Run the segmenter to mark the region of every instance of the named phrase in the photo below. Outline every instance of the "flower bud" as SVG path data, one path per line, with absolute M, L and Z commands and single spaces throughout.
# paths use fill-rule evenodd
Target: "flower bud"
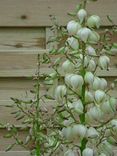
M 64 156 L 75 156 L 74 150 L 73 152 L 71 149 L 67 151 L 64 153 Z
M 89 62 L 88 66 L 87 67 L 88 70 L 92 72 L 95 71 L 96 67 L 96 64 L 94 60 L 92 58 Z
M 106 69 L 107 71 L 110 61 L 109 57 L 105 56 L 100 56 L 98 64 L 101 69 Z
M 55 98 L 58 102 L 62 101 L 67 92 L 66 86 L 65 85 L 61 85 L 57 87 L 55 91 Z
M 106 96 L 105 92 L 100 90 L 97 90 L 95 93 L 95 99 L 98 104 L 103 102 L 105 100 Z
M 87 91 L 85 93 L 85 101 L 86 103 L 90 103 L 94 101 L 94 98 L 91 92 Z
M 73 37 L 69 37 L 67 40 L 67 41 L 69 45 L 72 49 L 77 50 L 79 48 L 79 44 L 77 39 Z
M 69 140 L 71 140 L 73 137 L 72 131 L 72 127 L 66 127 L 68 128 L 63 128 L 62 131 L 63 138 L 64 137 Z
M 103 103 L 102 102 L 101 109 L 104 113 L 109 113 L 107 114 L 113 113 L 113 109 L 109 102 L 110 101 L 107 101 Z
M 78 100 L 78 101 L 72 103 L 73 109 L 74 107 L 75 113 L 76 111 L 79 115 L 83 113 L 83 105 L 81 101 L 82 100 Z
M 94 48 L 90 46 L 87 46 L 86 50 L 88 55 L 92 56 L 96 56 L 96 52 Z
M 91 108 L 90 109 L 87 113 L 88 116 L 90 120 L 94 120 L 99 121 L 102 119 L 103 115 L 103 113 L 99 107 L 95 106 Z
M 97 43 L 100 39 L 100 37 L 98 33 L 94 31 L 91 31 L 88 41 L 90 44 L 97 44 Z
M 83 138 L 85 137 L 87 131 L 87 127 L 81 124 L 77 124 L 73 126 L 72 130 L 73 136 L 79 136 Z
M 77 89 L 79 89 L 77 88 L 82 86 L 84 82 L 82 76 L 74 74 L 70 74 L 66 76 L 65 79 L 65 83 L 70 87 L 71 87 L 76 90 Z
M 90 138 L 95 138 L 99 136 L 99 134 L 95 128 L 91 127 L 87 130 L 87 137 Z
M 74 65 L 71 61 L 67 60 L 62 64 L 62 69 L 63 69 L 65 73 L 73 73 L 74 69 Z
M 77 33 L 78 29 L 82 28 L 81 27 L 81 25 L 77 22 L 73 20 L 71 21 L 67 24 L 67 28 L 69 35 L 75 35 Z
M 80 9 L 77 14 L 78 19 L 79 18 L 81 24 L 83 21 L 84 21 L 87 16 L 87 14 L 86 10 L 82 9 Z
M 93 149 L 89 148 L 85 148 L 83 151 L 83 156 L 93 156 L 94 154 L 94 153 Z
M 91 33 L 91 30 L 85 27 L 86 28 L 81 28 L 77 33 L 78 36 L 80 40 L 81 40 L 86 43 Z
M 84 77 L 85 83 L 92 85 L 91 84 L 93 83 L 94 79 L 94 75 L 90 72 L 86 72 L 85 76 Z
M 87 21 L 87 23 L 88 27 L 92 28 L 96 28 L 94 27 L 99 28 L 101 24 L 101 20 L 99 16 L 95 15 L 93 15 L 89 17 Z

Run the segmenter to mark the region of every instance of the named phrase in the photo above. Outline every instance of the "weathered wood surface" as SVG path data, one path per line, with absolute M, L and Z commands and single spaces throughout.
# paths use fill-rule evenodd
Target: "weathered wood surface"
M 80 1 L 80 0 L 70 0 L 32 0 L 34 1 L 30 0 L 3 0 L 5 1 L 0 1 L 0 26 L 35 26 L 48 26 L 52 25 L 52 21 L 50 19 L 50 15 L 52 15 L 56 16 L 57 19 L 59 24 L 62 25 L 66 25 L 66 23 L 69 19 L 69 17 L 67 17 L 67 12 L 73 11 L 76 6 Z M 112 17 L 116 25 L 117 23 L 117 15 L 116 11 L 117 1 L 115 0 L 100 0 L 94 3 L 88 4 L 89 13 L 92 14 L 99 14 L 97 15 L 101 16 L 103 25 L 108 25 L 111 24 L 107 21 L 106 16 L 108 15 L 112 16 Z
M 22 50 L 30 50 L 45 49 L 46 42 L 44 41 L 46 40 L 45 37 L 45 28 L 40 28 L 42 27 L 38 28 L 6 28 L 2 27 L 4 28 L 0 28 L 0 51 L 3 50 L 5 51 L 3 52 L 8 52 L 9 50 L 9 53 L 12 49 L 12 51 L 17 49 L 21 51 Z
M 20 156 L 30 156 L 29 152 L 25 151 L 13 151 L 7 152 L 1 151 L 0 154 L 0 156 L 17 156 L 15 155 Z
M 12 51 L 8 50 L 9 51 L 0 50 L 0 77 L 24 77 L 33 76 L 35 74 L 37 63 L 37 56 L 38 52 L 40 54 L 48 53 L 48 51 L 46 50 L 16 50 Z M 111 57 L 111 62 L 110 69 L 109 71 L 105 71 L 99 70 L 97 71 L 97 75 L 102 76 L 117 76 L 117 57 L 113 56 L 115 57 Z M 49 66 L 44 64 L 41 67 L 42 74 L 43 73 L 49 73 L 53 70 L 52 69 L 47 67 Z M 55 56 L 51 55 L 51 59 L 54 61 L 58 56 L 59 55 Z
M 29 91 L 33 89 L 33 84 L 35 83 L 31 80 L 30 80 L 23 78 L 5 78 L 7 79 L 3 78 L 1 79 L 0 80 L 0 123 L 4 123 L 4 124 L 8 123 L 18 125 L 16 126 L 21 125 L 22 119 L 21 121 L 17 121 L 14 117 L 16 116 L 10 113 L 14 112 L 16 109 L 17 108 L 12 108 L 7 107 L 5 106 L 9 105 L 13 104 L 13 101 L 9 99 L 12 97 L 21 99 L 30 100 L 28 99 L 33 98 L 33 93 L 32 95 Z M 46 104 L 41 101 L 42 102 L 42 106 L 47 108 L 47 109 L 50 113 L 52 110 L 52 105 L 54 105 L 55 101 L 49 100 L 45 100 L 46 102 Z M 117 99 L 117 94 L 116 92 L 117 88 L 116 86 L 115 90 L 111 91 L 110 94 L 111 95 L 115 96 Z M 107 78 L 108 82 L 108 87 L 109 87 L 111 83 L 114 79 L 115 78 Z M 46 91 L 46 89 L 43 85 L 41 88 L 41 94 L 44 94 Z M 26 91 L 28 93 L 28 97 L 26 93 Z

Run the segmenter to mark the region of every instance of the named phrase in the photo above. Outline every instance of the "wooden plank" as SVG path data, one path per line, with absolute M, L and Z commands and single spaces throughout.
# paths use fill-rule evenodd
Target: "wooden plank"
M 48 53 L 48 50 L 14 50 L 15 51 L 10 50 L 4 51 L 6 50 L 0 50 L 0 77 L 22 77 L 33 76 L 35 74 L 37 62 L 37 56 L 38 52 L 39 54 Z M 111 60 L 110 70 L 108 71 L 104 71 L 98 70 L 98 75 L 103 76 L 117 76 L 117 57 L 113 56 Z M 44 73 L 48 73 L 52 72 L 52 69 L 48 67 L 50 66 L 48 65 L 43 64 L 42 66 L 41 64 L 41 72 Z M 50 56 L 53 61 L 59 56 L 50 55 Z
M 52 21 L 50 19 L 50 15 L 52 15 L 56 16 L 57 19 L 59 24 L 62 25 L 66 25 L 66 22 L 68 22 L 69 18 L 67 15 L 68 12 L 73 10 L 80 1 L 80 0 L 70 0 L 58 0 L 60 1 L 52 0 L 19 0 L 3 0 L 5 1 L 0 1 L 0 26 L 44 26 L 48 26 L 52 25 Z M 98 14 L 100 17 L 101 15 L 103 25 L 109 25 L 108 21 L 107 23 L 106 15 L 111 15 L 116 25 L 117 23 L 117 9 L 116 11 L 117 1 L 115 0 L 100 0 L 94 3 L 88 4 L 89 13 Z
M 1 151 L 0 154 L 0 156 L 17 156 L 15 155 L 20 156 L 30 156 L 29 152 L 25 151 L 13 151 L 7 152 Z
M 22 99 L 29 99 L 33 98 L 33 95 L 28 91 L 32 89 L 33 89 L 33 84 L 34 84 L 32 80 L 24 79 L 20 78 L 18 79 L 14 78 L 10 78 L 6 79 L 2 78 L 4 79 L 0 79 L 0 122 L 4 123 L 4 124 L 8 123 L 17 125 L 21 124 L 22 121 L 16 121 L 13 114 L 10 113 L 16 110 L 16 108 L 11 109 L 13 108 L 5 107 L 6 106 L 14 103 L 10 100 L 10 96 L 11 97 Z M 45 103 L 42 103 L 42 106 L 48 110 L 50 112 L 52 112 L 52 105 L 54 105 L 55 101 L 51 100 L 45 100 Z M 111 91 L 110 94 L 111 95 L 117 98 L 117 88 L 116 86 L 115 90 Z M 108 87 L 113 82 L 114 78 L 108 78 Z M 45 89 L 42 85 L 41 87 L 41 94 L 43 94 L 45 93 Z M 28 96 L 27 97 L 26 90 L 28 94 Z
M 12 138 L 4 138 L 5 135 L 8 134 L 8 131 L 4 129 L 0 129 L 0 151 L 5 151 L 7 147 L 11 144 L 15 142 L 16 141 Z M 19 139 L 23 140 L 24 142 L 25 137 L 26 139 L 27 133 L 26 131 L 21 131 L 17 134 L 19 134 Z M 15 151 L 21 151 L 26 150 L 24 148 L 18 145 L 14 146 L 12 150 Z
M 57 34 L 57 30 L 52 31 L 50 27 L 46 27 L 46 49 L 50 49 L 50 50 L 54 48 L 56 49 L 57 47 L 57 42 L 53 42 L 49 43 L 47 42 L 51 40 L 53 36 L 55 37 L 59 36 Z
M 44 49 L 45 47 L 45 29 L 40 27 L 41 28 L 0 28 L 0 50 L 7 50 L 5 51 L 10 50 L 8 51 L 13 50 L 17 50 L 15 49 L 22 50 L 29 50 L 33 49 L 31 50 Z

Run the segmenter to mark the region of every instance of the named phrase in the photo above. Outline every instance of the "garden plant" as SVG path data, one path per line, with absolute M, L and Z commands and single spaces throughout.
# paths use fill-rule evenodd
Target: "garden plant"
M 117 145 L 117 98 L 110 96 L 110 91 L 115 89 L 116 84 L 116 80 L 109 84 L 108 84 L 106 79 L 98 76 L 103 71 L 109 71 L 110 60 L 109 55 L 116 55 L 117 51 L 117 44 L 111 41 L 112 36 L 116 31 L 116 27 L 110 17 L 107 18 L 112 26 L 111 29 L 107 29 L 100 33 L 101 20 L 98 15 L 89 15 L 86 7 L 89 2 L 97 0 L 82 0 L 81 4 L 78 5 L 73 13 L 69 13 L 71 19 L 68 23 L 66 28 L 56 25 L 58 36 L 51 40 L 55 41 L 59 44 L 62 40 L 64 42 L 57 48 L 52 48 L 48 54 L 38 55 L 37 73 L 34 77 L 35 84 L 34 89 L 30 91 L 34 98 L 24 100 L 12 98 L 14 102 L 13 106 L 17 107 L 17 111 L 13 112 L 17 120 L 21 120 L 24 128 L 18 128 L 13 125 L 8 125 L 6 126 L 9 132 L 5 137 L 13 137 L 16 141 L 11 145 L 6 150 L 10 150 L 14 145 L 18 144 L 31 151 L 31 154 L 37 156 L 60 156 L 114 156 L 113 147 Z M 18 134 L 21 129 L 27 130 L 27 136 L 24 142 L 18 138 Z M 48 72 L 43 74 L 41 70 L 41 64 L 46 64 L 49 68 Z M 42 84 L 46 88 L 46 92 L 42 94 L 41 89 Z M 50 111 L 49 107 L 53 108 Z

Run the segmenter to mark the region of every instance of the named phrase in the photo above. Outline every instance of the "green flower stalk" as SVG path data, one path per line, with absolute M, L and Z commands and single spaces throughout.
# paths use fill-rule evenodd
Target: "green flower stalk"
M 54 114 L 53 114 L 55 122 L 60 124 L 59 135 L 58 141 L 60 141 L 62 146 L 62 155 L 67 156 L 93 156 L 106 155 L 110 156 L 113 155 L 112 146 L 113 146 L 112 141 L 110 144 L 110 137 L 115 138 L 115 134 L 116 128 L 113 129 L 112 123 L 116 123 L 116 115 L 117 100 L 108 93 L 114 87 L 109 87 L 106 79 L 100 77 L 96 75 L 97 70 L 109 70 L 110 59 L 108 54 L 111 53 L 111 49 L 107 51 L 106 48 L 110 42 L 103 35 L 101 36 L 96 30 L 100 28 L 101 22 L 101 18 L 96 15 L 91 15 L 89 18 L 86 9 L 87 0 L 84 0 L 74 15 L 75 19 L 68 22 L 66 31 L 64 30 L 65 35 L 67 36 L 64 47 L 62 47 L 55 52 L 51 51 L 51 53 L 58 54 L 62 54 L 61 61 L 56 68 L 58 72 L 58 76 L 56 78 L 58 81 L 58 86 L 56 86 L 53 98 L 55 98 Z M 113 104 L 109 101 L 113 98 Z

